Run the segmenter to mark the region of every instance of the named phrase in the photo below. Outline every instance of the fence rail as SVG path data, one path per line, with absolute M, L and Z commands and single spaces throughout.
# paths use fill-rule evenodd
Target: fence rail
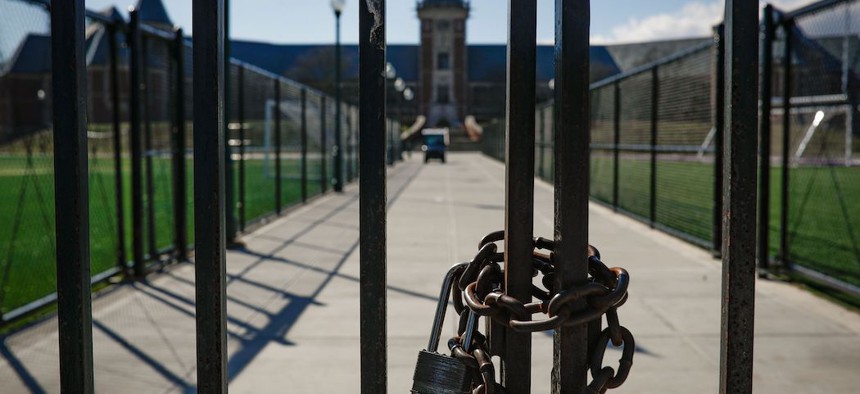
M 186 260 L 194 240 L 193 172 L 192 43 L 181 31 L 125 20 L 116 13 L 100 13 L 88 10 L 86 16 L 87 144 L 88 148 L 91 258 L 93 285 L 120 274 L 141 276 L 165 264 Z M 0 37 L 0 161 L 0 222 L 7 224 L 0 228 L 0 326 L 25 317 L 57 301 L 54 238 L 53 139 L 49 0 L 0 0 Z M 233 181 L 226 184 L 237 196 L 229 212 L 237 221 L 237 232 L 249 231 L 296 205 L 328 191 L 334 171 L 336 101 L 324 93 L 233 58 L 229 63 L 231 89 L 227 89 L 227 152 Z M 340 130 L 346 147 L 341 174 L 351 183 L 357 175 L 357 107 L 341 102 Z M 392 120 L 387 134 L 399 135 L 400 124 Z

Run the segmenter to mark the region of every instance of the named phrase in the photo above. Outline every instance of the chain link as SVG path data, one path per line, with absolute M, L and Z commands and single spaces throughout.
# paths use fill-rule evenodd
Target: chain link
M 589 280 L 584 284 L 554 291 L 555 266 L 553 261 L 555 242 L 545 238 L 535 238 L 532 262 L 535 276 L 542 275 L 540 281 L 546 289 L 532 285 L 532 296 L 538 302 L 524 303 L 506 294 L 504 287 L 503 253 L 498 252 L 497 242 L 504 240 L 504 231 L 496 231 L 480 239 L 478 252 L 465 268 L 458 272 L 452 286 L 452 301 L 455 310 L 460 316 L 457 335 L 449 340 L 448 346 L 452 356 L 459 360 L 471 371 L 473 378 L 473 394 L 504 393 L 503 389 L 495 380 L 495 370 L 488 347 L 488 339 L 477 330 L 477 319 L 483 317 L 519 332 L 537 332 L 584 324 L 606 316 L 607 326 L 600 335 L 597 347 L 591 355 L 590 369 L 592 380 L 585 393 L 604 393 L 623 384 L 631 369 L 635 346 L 633 334 L 619 323 L 618 310 L 627 300 L 630 279 L 627 270 L 617 267 L 609 268 L 601 261 L 599 250 L 589 244 L 588 257 Z M 605 350 L 611 344 L 616 347 L 624 346 L 618 369 L 602 366 Z M 532 315 L 545 314 L 547 318 L 532 320 Z M 467 336 L 472 338 L 469 344 L 464 343 Z M 469 316 L 475 314 L 470 327 Z M 575 305 L 583 305 L 582 300 L 586 308 L 576 308 Z

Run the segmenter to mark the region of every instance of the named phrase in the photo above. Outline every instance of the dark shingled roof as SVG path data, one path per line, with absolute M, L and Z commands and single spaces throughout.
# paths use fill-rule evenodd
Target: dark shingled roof
M 50 36 L 34 34 L 29 34 L 23 41 L 11 61 L 12 67 L 8 70 L 10 74 L 45 74 L 51 72 L 51 40 Z
M 173 25 L 173 23 L 170 19 L 161 0 L 139 0 L 136 8 L 139 12 L 141 22 L 156 24 Z
M 231 46 L 232 56 L 247 63 L 253 64 L 270 72 L 282 75 L 288 74 L 299 62 L 301 58 L 314 55 L 320 52 L 333 50 L 332 45 L 282 45 L 245 41 L 232 41 Z M 506 47 L 502 44 L 494 45 L 468 45 L 468 63 L 467 67 L 468 79 L 474 82 L 501 82 L 505 81 L 506 59 Z M 398 76 L 408 81 L 417 81 L 419 77 L 419 45 L 388 45 L 387 50 L 387 57 L 397 70 Z M 612 57 L 604 46 L 595 46 L 591 48 L 592 80 L 597 80 L 620 72 Z M 554 77 L 554 48 L 550 46 L 538 46 L 536 75 L 539 81 L 548 81 Z M 343 45 L 343 60 L 346 64 L 344 79 L 356 79 L 358 75 L 358 49 L 356 45 Z

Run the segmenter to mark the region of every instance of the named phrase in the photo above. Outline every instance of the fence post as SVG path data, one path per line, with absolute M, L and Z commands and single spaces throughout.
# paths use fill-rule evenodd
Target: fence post
M 281 113 L 280 109 L 281 97 L 281 90 L 280 81 L 278 78 L 274 78 L 275 111 L 274 118 L 274 132 L 275 136 L 274 140 L 275 148 L 275 201 L 276 213 L 280 216 L 282 209 L 282 189 L 281 146 L 282 142 L 281 129 Z
M 223 107 L 225 100 L 225 75 L 228 64 L 225 60 L 225 32 L 224 28 L 225 0 L 193 0 L 193 16 L 194 41 L 193 50 L 194 75 L 194 160 L 195 236 L 196 322 L 198 391 L 202 393 L 227 393 L 226 287 L 225 179 L 225 121 Z
M 386 33 L 385 0 L 367 0 L 359 2 L 359 73 L 360 111 L 359 122 L 360 176 L 359 199 L 360 231 L 359 253 L 360 257 L 360 300 L 361 394 L 383 394 L 387 392 L 386 277 L 386 180 L 385 157 L 386 91 L 385 71 Z
M 620 81 L 616 81 L 613 83 L 614 87 L 614 102 L 613 119 L 614 133 L 613 156 L 613 203 L 614 212 L 617 212 L 619 207 L 619 190 L 620 168 L 620 158 L 621 114 L 621 94 Z
M 84 0 L 52 2 L 51 23 L 51 35 L 56 38 L 52 42 L 54 170 L 56 237 L 57 289 L 61 391 L 71 393 L 93 393 L 92 311 L 90 273 L 88 172 L 86 124 L 86 67 L 84 49 L 85 9 Z
M 140 24 L 139 11 L 135 9 L 130 12 L 129 34 L 127 38 L 130 51 L 130 128 L 131 172 L 132 223 L 133 269 L 134 276 L 139 279 L 145 277 L 144 245 L 143 192 L 142 172 L 141 117 L 141 61 L 142 53 L 141 49 Z
M 232 88 L 231 75 L 231 69 L 232 65 L 231 58 L 230 27 L 230 0 L 223 0 L 224 4 L 224 11 L 221 15 L 223 19 L 224 31 L 224 44 L 223 57 L 220 61 L 224 63 L 224 76 L 223 89 L 225 93 L 222 110 L 224 119 L 222 127 L 224 127 L 223 136 L 224 140 L 223 147 L 225 151 L 225 166 L 223 175 L 225 179 L 224 187 L 225 209 L 226 214 L 225 221 L 226 244 L 232 246 L 237 245 L 238 226 L 236 212 L 235 169 L 232 154 L 232 149 L 229 143 L 231 138 L 229 128 L 231 109 L 231 100 L 228 98 Z
M 712 239 L 713 254 L 717 257 L 722 256 L 722 243 L 723 225 L 722 221 L 723 209 L 723 180 L 724 170 L 723 165 L 725 124 L 725 44 L 724 25 L 720 24 L 715 28 L 714 35 L 715 45 L 714 76 L 713 101 L 715 137 L 714 142 L 715 150 L 713 195 L 714 199 Z
M 752 393 L 755 289 L 756 271 L 755 253 L 756 241 L 756 172 L 757 134 L 755 128 L 758 111 L 758 37 L 752 33 L 758 31 L 758 3 L 745 0 L 726 0 L 726 105 L 725 164 L 724 197 L 727 204 L 724 209 L 724 224 L 726 240 L 723 247 L 721 351 L 720 364 L 720 393 Z
M 301 171 L 301 198 L 303 203 L 307 201 L 308 194 L 307 185 L 308 178 L 307 169 L 308 137 L 307 130 L 307 92 L 305 88 L 301 88 L 301 98 Z
M 659 67 L 655 66 L 651 71 L 652 82 L 651 95 L 651 108 L 650 164 L 650 206 L 649 215 L 651 228 L 655 227 L 656 220 L 657 168 L 657 157 L 659 102 L 660 93 L 659 92 Z
M 122 273 L 127 276 L 128 264 L 126 250 L 124 194 L 122 166 L 122 146 L 120 93 L 118 69 L 118 59 L 117 24 L 121 21 L 115 21 L 107 26 L 109 35 L 110 72 L 112 113 L 114 174 L 117 234 L 117 264 Z
M 783 151 L 781 181 L 781 202 L 780 239 L 779 258 L 782 264 L 787 267 L 791 266 L 788 238 L 790 191 L 790 154 L 791 118 L 792 75 L 792 44 L 794 21 L 789 19 L 782 22 L 784 32 L 783 89 L 783 142 L 782 147 Z
M 770 193 L 771 166 L 770 162 L 771 152 L 771 128 L 770 117 L 772 102 L 772 68 L 773 38 L 774 34 L 773 25 L 773 17 L 774 13 L 772 5 L 767 4 L 763 11 L 761 59 L 761 71 L 759 131 L 760 135 L 759 164 L 760 182 L 758 203 L 759 209 L 758 230 L 758 268 L 763 271 L 769 268 Z
M 533 239 L 535 124 L 536 22 L 536 3 L 531 0 L 509 0 L 507 59 L 508 66 L 506 111 L 507 115 L 506 142 L 506 167 L 504 265 L 506 294 L 524 303 L 531 302 L 531 291 Z M 531 373 L 531 335 L 508 329 L 506 336 L 506 345 L 502 366 L 503 385 L 509 393 L 530 393 Z M 564 273 L 559 273 L 559 277 L 564 278 Z
M 141 67 L 142 77 L 141 83 L 142 99 L 142 109 L 144 148 L 143 158 L 146 170 L 145 179 L 146 207 L 147 242 L 149 249 L 149 260 L 154 260 L 158 259 L 158 254 L 156 235 L 154 178 L 153 171 L 153 147 L 151 121 L 151 97 L 149 93 L 149 88 L 148 41 L 147 37 L 143 36 L 141 49 L 142 57 Z
M 173 203 L 174 213 L 174 239 L 177 261 L 187 261 L 188 232 L 187 223 L 187 209 L 186 152 L 185 97 L 185 47 L 183 29 L 179 28 L 175 30 L 174 49 L 176 75 L 175 84 L 175 112 L 173 142 L 174 199 Z
M 321 107 L 320 147 L 321 160 L 320 169 L 320 179 L 321 193 L 323 194 L 327 192 L 328 184 L 327 161 L 327 118 L 327 109 L 326 96 L 321 96 Z
M 555 151 L 555 256 L 558 261 L 553 293 L 572 286 L 586 283 L 588 275 L 588 217 L 590 150 L 590 136 L 589 44 L 590 0 L 556 0 L 556 61 L 556 92 Z M 556 329 L 554 336 L 552 390 L 553 394 L 585 392 L 589 362 L 589 356 L 600 329 L 601 322 L 599 318 L 594 322 Z M 582 299 L 573 304 L 576 309 L 584 309 L 587 305 Z M 535 41 L 533 36 L 528 38 L 533 46 Z M 524 273 L 530 285 L 531 276 Z M 517 79 L 526 75 L 517 72 Z M 527 18 L 532 21 L 533 13 Z
M 237 85 L 236 87 L 238 96 L 237 98 L 238 142 L 239 154 L 238 195 L 239 217 L 239 231 L 244 233 L 246 224 L 246 213 L 245 162 L 245 134 L 244 103 L 245 99 L 244 78 L 245 69 L 244 65 L 238 65 Z

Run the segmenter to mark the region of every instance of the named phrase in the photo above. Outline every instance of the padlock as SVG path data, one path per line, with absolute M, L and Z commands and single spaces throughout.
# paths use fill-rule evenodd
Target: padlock
M 465 394 L 470 392 L 471 384 L 471 376 L 465 365 L 460 361 L 454 358 L 437 352 L 445 316 L 453 282 L 457 274 L 466 268 L 469 263 L 462 263 L 453 266 L 445 276 L 436 310 L 430 338 L 427 349 L 419 352 L 413 379 L 413 386 L 410 393 L 421 394 Z

